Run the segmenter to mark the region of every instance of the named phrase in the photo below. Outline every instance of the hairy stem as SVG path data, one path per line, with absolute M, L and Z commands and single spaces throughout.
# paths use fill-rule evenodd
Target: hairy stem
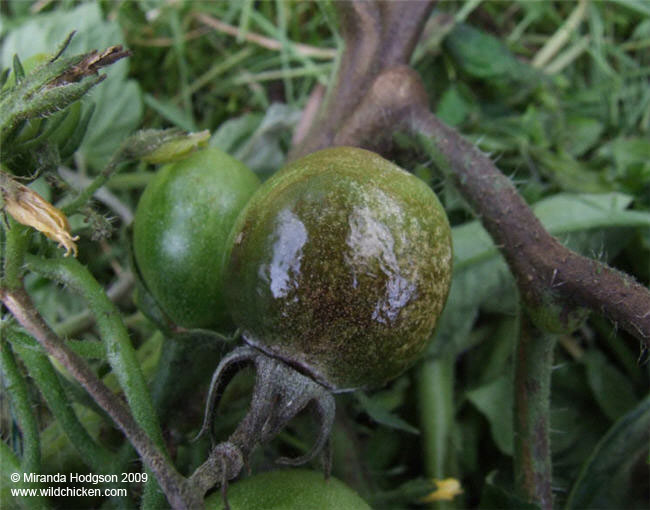
M 48 358 L 41 350 L 40 346 L 27 335 L 16 331 L 9 331 L 9 338 L 26 367 L 30 376 L 36 384 L 48 405 L 54 417 L 79 453 L 81 458 L 92 468 L 98 472 L 108 470 L 112 472 L 116 464 L 116 459 L 113 453 L 99 445 L 88 433 L 81 424 L 69 403 L 55 370 Z
M 515 442 L 514 461 L 515 483 L 518 492 L 528 500 L 538 504 L 544 510 L 551 510 L 553 506 L 551 484 L 551 459 L 549 433 L 550 401 L 550 391 L 554 349 L 557 339 L 556 335 L 544 334 L 532 326 L 528 321 L 524 319 L 515 358 L 515 393 L 514 434 Z
M 109 162 L 99 175 L 71 201 L 64 205 L 61 209 L 64 214 L 68 216 L 76 212 L 84 206 L 90 200 L 97 190 L 103 186 L 115 172 L 123 159 L 121 152 L 118 152 Z
M 136 420 L 161 449 L 164 445 L 162 435 L 142 372 L 119 311 L 106 295 L 103 289 L 84 266 L 75 259 L 46 259 L 28 254 L 26 258 L 28 269 L 63 284 L 83 297 L 95 318 L 100 336 L 105 344 L 108 360 L 124 391 Z
M 299 144 L 291 149 L 290 160 L 329 146 L 336 145 L 335 138 L 350 116 L 355 110 L 360 100 L 366 96 L 375 79 L 383 69 L 408 64 L 412 53 L 435 2 L 431 0 L 379 1 L 338 2 L 336 5 L 345 46 L 336 74 L 336 78 L 329 90 L 327 97 L 307 134 Z
M 7 218 L 9 229 L 5 223 L 5 233 L 6 237 L 2 281 L 3 286 L 13 289 L 22 287 L 22 280 L 23 262 L 26 251 L 29 244 L 29 233 L 28 228 L 18 223 L 12 218 Z
M 17 352 L 27 368 L 30 376 L 38 387 L 55 419 L 72 444 L 78 452 L 82 460 L 97 473 L 120 473 L 124 466 L 120 459 L 110 451 L 100 445 L 92 438 L 81 424 L 67 398 L 58 377 L 47 356 L 42 353 L 40 346 L 27 335 L 14 331 L 9 331 L 9 339 L 13 341 Z M 19 335 L 24 338 L 16 340 Z M 128 503 L 121 505 L 127 507 Z
M 14 290 L 0 289 L 0 299 L 18 321 L 43 347 L 49 354 L 66 368 L 70 373 L 88 392 L 99 406 L 107 412 L 133 445 L 143 460 L 155 475 L 172 506 L 179 509 L 203 508 L 202 496 L 191 490 L 186 481 L 176 470 L 133 418 L 125 404 L 102 383 L 82 359 L 67 347 L 45 322 L 34 306 L 28 294 L 22 289 Z
M 18 423 L 22 436 L 22 454 L 21 471 L 29 473 L 40 473 L 41 467 L 41 459 L 39 429 L 32 405 L 26 380 L 19 370 L 11 347 L 2 334 L 0 338 L 0 366 L 13 411 Z
M 558 319 L 568 324 L 571 311 L 581 305 L 605 316 L 650 347 L 650 291 L 631 277 L 596 260 L 589 259 L 566 248 L 547 232 L 508 178 L 501 173 L 487 156 L 453 130 L 442 123 L 429 111 L 415 110 L 410 114 L 409 125 L 427 152 L 441 169 L 449 174 L 463 195 L 479 214 L 483 224 L 505 257 L 515 277 L 524 302 L 527 307 L 534 309 L 553 303 L 558 304 L 562 311 Z
M 96 320 L 97 328 L 106 348 L 107 358 L 123 389 L 135 419 L 162 452 L 166 449 L 158 419 L 139 363 L 120 314 L 103 289 L 86 268 L 75 259 L 44 259 L 39 257 L 28 255 L 26 259 L 29 269 L 65 285 L 72 289 L 85 299 Z M 156 490 L 152 489 L 148 494 L 155 494 Z

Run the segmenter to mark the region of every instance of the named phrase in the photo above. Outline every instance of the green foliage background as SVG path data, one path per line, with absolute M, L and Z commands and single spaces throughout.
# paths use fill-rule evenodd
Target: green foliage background
M 503 172 L 512 179 L 548 229 L 564 243 L 589 256 L 605 260 L 646 284 L 650 281 L 650 6 L 645 1 L 573 2 L 482 1 L 438 3 L 411 62 L 428 87 L 432 110 L 489 154 Z M 329 83 L 340 44 L 331 2 L 171 1 L 29 2 L 10 0 L 2 3 L 0 64 L 10 66 L 14 54 L 52 53 L 68 32 L 78 30 L 68 54 L 119 44 L 132 48 L 134 56 L 107 69 L 108 78 L 84 100 L 84 108 L 96 107 L 84 144 L 67 166 L 70 183 L 98 173 L 126 135 L 141 127 L 177 127 L 191 131 L 210 129 L 211 142 L 246 163 L 264 178 L 282 165 L 302 109 L 315 85 Z M 459 477 L 465 493 L 454 501 L 434 504 L 440 507 L 521 507 L 512 494 L 512 359 L 520 318 L 514 282 L 499 252 L 451 184 L 418 151 L 404 150 L 398 162 L 431 184 L 443 201 L 454 227 L 455 273 L 450 300 L 425 361 L 386 388 L 373 394 L 343 395 L 338 400 L 341 411 L 334 431 L 334 474 L 359 491 L 374 508 L 409 508 L 432 489 L 430 478 Z M 639 342 L 594 314 L 577 332 L 561 336 L 556 352 L 552 386 L 551 441 L 556 505 L 571 508 L 640 508 L 647 504 L 650 418 L 650 363 Z M 135 307 L 128 292 L 118 301 L 152 390 L 176 463 L 185 474 L 205 458 L 207 443 L 190 441 L 200 426 L 205 387 L 223 347 L 211 348 L 200 342 L 173 374 L 175 385 L 193 371 L 205 375 L 189 392 L 177 396 L 156 367 L 170 347 Z M 98 208 L 113 218 L 111 238 L 93 242 L 93 230 L 79 215 L 71 218 L 74 233 L 81 234 L 80 259 L 106 287 L 129 271 L 127 229 L 139 195 L 155 168 L 132 163 L 110 180 Z M 30 274 L 27 285 L 42 312 L 60 334 L 71 339 L 109 383 L 115 379 L 96 344 L 97 337 L 82 300 Z M 87 472 L 87 459 L 80 459 L 33 387 L 29 394 L 36 403 L 45 470 Z M 73 407 L 87 431 L 114 449 L 123 439 L 73 382 L 59 374 Z M 298 452 L 308 447 L 312 422 L 304 416 L 253 460 L 253 470 L 267 469 L 281 452 Z M 230 386 L 219 418 L 218 431 L 225 436 L 245 410 L 251 380 L 243 375 Z M 21 453 L 21 440 L 4 387 L 0 420 L 2 436 L 15 452 Z M 238 29 L 238 37 L 213 29 L 205 18 L 218 19 Z M 32 185 L 55 202 L 59 195 L 42 178 Z M 295 43 L 333 50 L 320 57 L 305 55 Z M 253 34 L 263 35 L 277 46 L 272 50 L 246 39 Z M 561 35 L 573 12 L 575 29 Z

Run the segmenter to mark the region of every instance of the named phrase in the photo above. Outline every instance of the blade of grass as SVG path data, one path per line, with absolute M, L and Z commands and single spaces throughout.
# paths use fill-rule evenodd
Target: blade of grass
M 555 74 L 560 72 L 570 65 L 584 53 L 589 45 L 590 40 L 588 36 L 584 36 L 578 40 L 578 41 L 565 51 L 561 53 L 544 68 L 544 72 L 548 74 Z
M 276 0 L 277 18 L 278 27 L 277 31 L 281 45 L 280 53 L 281 57 L 283 71 L 287 72 L 290 68 L 289 43 L 287 36 L 287 20 L 288 14 L 283 0 Z M 285 102 L 291 104 L 295 104 L 293 84 L 292 80 L 287 75 L 283 78 L 285 98 Z
M 587 0 L 580 0 L 576 7 L 569 16 L 566 21 L 545 44 L 537 53 L 532 60 L 531 65 L 536 68 L 541 69 L 557 54 L 570 38 L 572 34 L 578 27 L 584 18 L 588 4 Z
M 271 50 L 280 50 L 284 44 L 275 39 L 247 31 L 243 36 L 241 30 L 220 20 L 203 13 L 197 13 L 196 17 L 200 22 L 220 32 L 237 37 L 239 41 L 241 35 L 245 40 Z M 330 60 L 336 58 L 337 53 L 337 49 L 321 48 L 300 43 L 287 41 L 289 50 L 293 56 L 302 57 L 309 57 L 319 59 Z
M 185 39 L 181 24 L 178 10 L 173 10 L 170 19 L 170 27 L 174 42 L 173 48 L 176 55 L 180 83 L 183 108 L 183 113 L 188 123 L 193 128 L 189 131 L 196 131 L 196 126 L 192 107 L 191 94 L 189 91 L 189 74 L 188 65 L 186 60 Z
M 188 88 L 189 95 L 192 95 L 205 86 L 214 81 L 218 77 L 222 75 L 231 69 L 239 65 L 253 54 L 253 49 L 250 47 L 245 47 L 241 50 L 228 56 L 225 60 L 219 61 L 203 74 L 191 83 Z
M 456 474 L 452 472 L 453 467 L 450 462 L 452 450 L 452 433 L 454 425 L 454 390 L 455 358 L 453 352 L 444 356 L 425 360 L 418 367 L 416 374 L 420 431 L 423 453 L 422 461 L 424 465 L 427 476 L 436 479 L 445 479 Z M 448 502 L 438 502 L 435 507 L 440 510 L 455 508 L 454 501 Z

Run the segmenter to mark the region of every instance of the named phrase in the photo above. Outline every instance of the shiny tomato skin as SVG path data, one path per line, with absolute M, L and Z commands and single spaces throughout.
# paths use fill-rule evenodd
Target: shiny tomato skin
M 224 288 L 234 321 L 249 344 L 298 368 L 334 392 L 381 386 L 409 368 L 425 349 L 445 303 L 450 285 L 452 269 L 451 231 L 445 212 L 434 193 L 424 182 L 375 153 L 352 147 L 337 147 L 319 151 L 291 163 L 263 184 L 240 214 L 229 241 L 228 267 L 224 274 Z

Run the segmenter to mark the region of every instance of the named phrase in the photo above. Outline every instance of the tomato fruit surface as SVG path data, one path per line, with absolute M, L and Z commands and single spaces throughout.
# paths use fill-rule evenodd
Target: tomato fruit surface
M 379 386 L 400 374 L 413 363 L 425 348 L 444 305 L 450 285 L 452 258 L 450 227 L 445 213 L 436 196 L 424 182 L 374 153 L 357 148 L 337 147 L 316 152 L 290 164 L 270 179 L 256 192 L 240 215 L 231 235 L 224 287 L 233 318 L 248 343 L 274 357 L 284 360 L 335 392 Z
M 161 168 L 142 194 L 135 215 L 133 234 L 134 255 L 138 270 L 147 288 L 165 314 L 177 325 L 187 328 L 216 328 L 226 320 L 227 314 L 221 287 L 225 243 L 237 215 L 259 185 L 259 179 L 246 166 L 216 148 L 209 148 L 193 153 L 184 159 Z
M 340 481 L 332 477 L 325 479 L 323 473 L 301 469 L 271 471 L 256 475 L 237 482 L 230 486 L 228 490 L 228 501 L 232 510 L 370 510 L 370 508 L 358 494 Z M 209 510 L 222 510 L 224 507 L 220 492 L 216 492 L 207 498 L 205 507 Z

